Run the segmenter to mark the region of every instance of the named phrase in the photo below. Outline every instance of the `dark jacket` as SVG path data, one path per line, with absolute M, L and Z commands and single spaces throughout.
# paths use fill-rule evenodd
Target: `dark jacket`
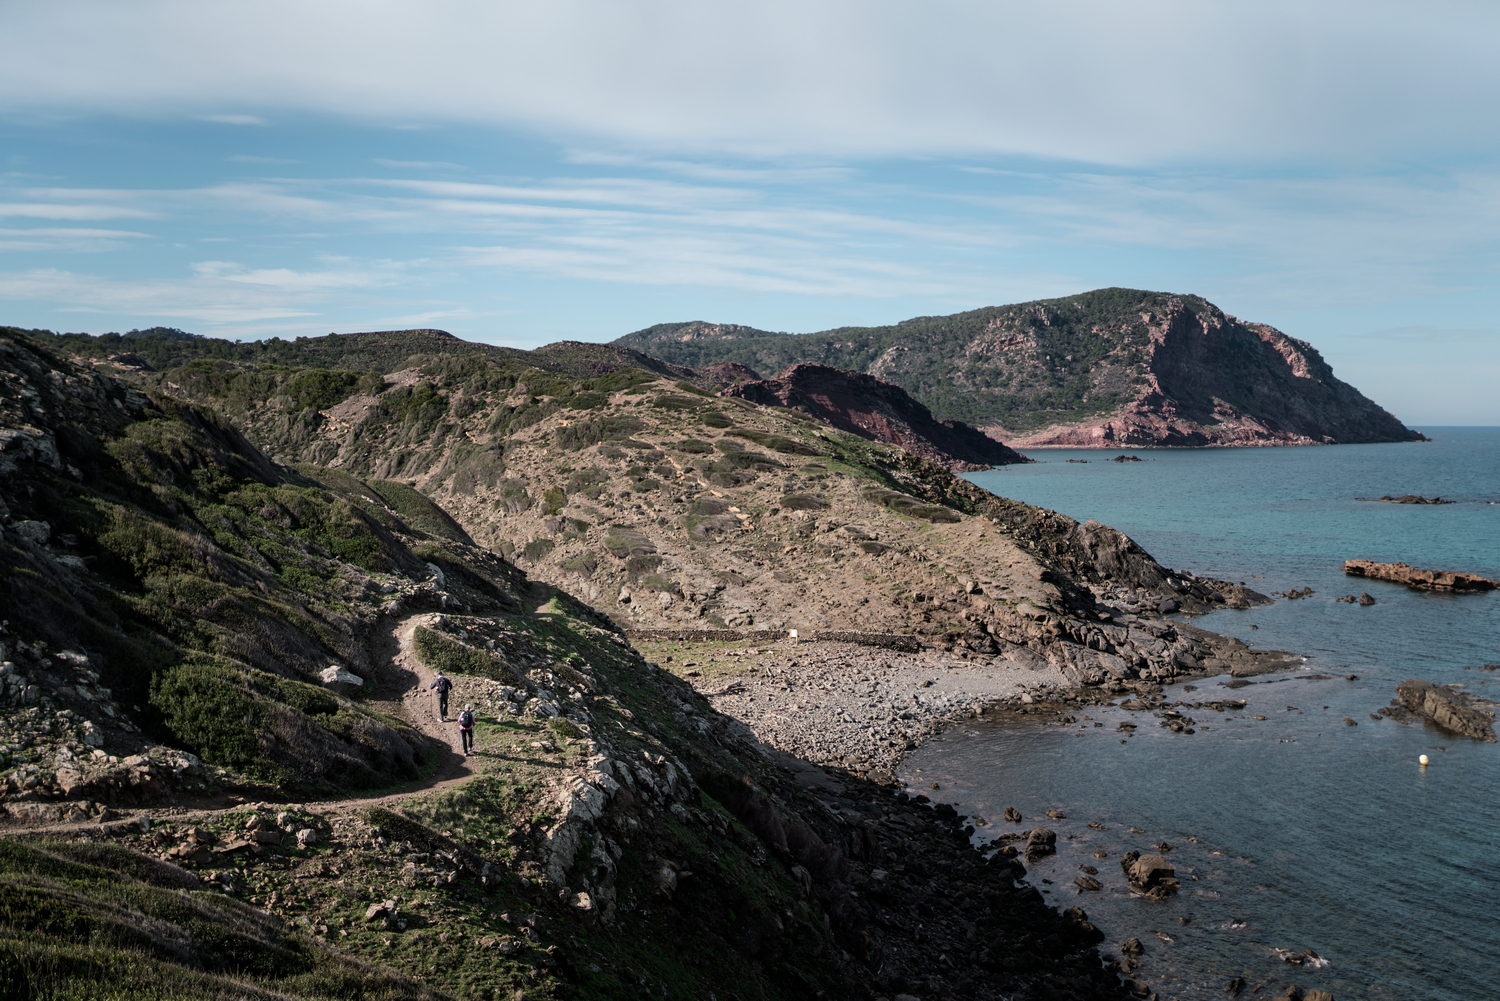
M 452 683 L 447 677 L 439 676 L 435 680 L 429 687 L 435 690 L 440 694 L 447 694 L 452 687 Z

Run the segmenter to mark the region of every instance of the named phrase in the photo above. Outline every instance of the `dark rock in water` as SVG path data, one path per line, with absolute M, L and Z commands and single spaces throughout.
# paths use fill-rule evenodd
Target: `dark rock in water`
M 1172 846 L 1165 842 L 1160 842 L 1153 846 L 1157 852 L 1166 853 L 1172 851 Z
M 1246 981 L 1241 977 L 1235 977 L 1228 981 L 1224 987 L 1224 992 L 1228 994 L 1232 997 L 1238 997 L 1246 988 Z
M 1128 957 L 1134 958 L 1139 957 L 1144 954 L 1144 946 L 1137 937 L 1130 937 L 1122 942 L 1120 946 L 1121 953 Z
M 1227 688 L 1234 689 L 1245 687 L 1254 683 L 1243 679 L 1236 678 L 1228 681 L 1220 682 L 1220 685 Z
M 1013 807 L 1007 807 L 1004 812 L 1004 818 L 1007 822 L 1016 823 L 1020 823 L 1024 817 Z
M 1334 1001 L 1333 995 L 1329 992 L 1323 991 L 1319 989 L 1310 989 L 1304 995 L 1302 1001 Z
M 1103 885 L 1099 880 L 1087 875 L 1080 875 L 1074 879 L 1075 885 L 1082 891 L 1102 891 Z
M 1344 720 L 1347 726 L 1356 726 L 1358 725 L 1357 721 L 1349 717 L 1345 717 Z
M 1089 865 L 1080 865 L 1079 867 L 1082 872 L 1089 875 L 1097 875 L 1098 871 L 1096 867 Z
M 1493 714 L 1466 705 L 1469 695 L 1419 679 L 1410 679 L 1397 686 L 1397 694 L 1403 707 L 1412 712 L 1423 716 L 1449 731 L 1487 742 L 1496 742 Z
M 1056 820 L 1066 819 L 1066 814 L 1059 810 L 1054 809 L 1045 811 L 1045 814 L 1050 818 Z
M 1346 680 L 1355 681 L 1359 679 L 1359 675 L 1355 674 L 1349 674 L 1345 676 Z
M 1409 494 L 1396 497 L 1388 495 L 1377 498 L 1355 498 L 1360 501 L 1415 505 L 1441 505 L 1452 504 L 1456 502 L 1438 497 L 1427 498 L 1422 496 Z
M 1040 826 L 1033 829 L 1028 836 L 1025 850 L 1028 861 L 1034 861 L 1038 858 L 1055 853 L 1056 849 L 1056 836 L 1055 832 Z
M 1175 893 L 1180 887 L 1180 883 L 1175 877 L 1175 871 L 1170 863 L 1160 854 L 1140 856 L 1132 863 L 1127 871 L 1132 887 L 1149 896 L 1160 899 Z
M 1380 721 L 1384 718 L 1381 715 L 1374 713 L 1369 714 L 1371 720 L 1376 721 Z
M 1376 604 L 1376 600 L 1366 592 L 1361 592 L 1358 599 L 1359 605 L 1367 607 Z
M 1123 454 L 1113 458 L 1111 461 L 1119 463 L 1130 462 L 1139 462 L 1144 461 L 1134 455 L 1123 455 Z
M 1351 575 L 1393 581 L 1418 589 L 1465 593 L 1492 590 L 1500 586 L 1499 581 L 1464 572 L 1425 570 L 1411 567 L 1404 563 L 1378 563 L 1367 560 L 1347 560 L 1344 565 L 1344 573 Z

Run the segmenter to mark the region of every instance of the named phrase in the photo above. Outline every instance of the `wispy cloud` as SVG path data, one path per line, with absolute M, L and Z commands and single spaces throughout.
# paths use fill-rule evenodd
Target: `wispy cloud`
M 122 206 L 90 205 L 77 205 L 54 203 L 0 203 L 0 217 L 15 217 L 57 220 L 92 221 L 122 218 L 151 218 L 155 213 L 141 209 Z
M 295 159 L 291 159 L 243 154 L 229 156 L 225 159 L 230 162 L 276 165 L 288 165 L 303 162 Z
M 259 116 L 246 114 L 203 114 L 195 116 L 200 121 L 240 126 L 263 126 L 269 124 L 265 119 Z
M 131 231 L 73 227 L 61 228 L 40 227 L 27 229 L 0 228 L 0 252 L 83 252 L 102 253 L 121 248 L 128 241 L 152 238 L 150 234 Z
M 60 269 L 40 269 L 0 273 L 0 299 L 55 301 L 60 312 L 91 312 L 140 317 L 142 323 L 152 318 L 194 320 L 213 325 L 234 325 L 267 320 L 318 316 L 330 302 L 338 304 L 346 291 L 386 289 L 402 284 L 401 265 L 379 261 L 362 271 L 353 268 L 340 271 L 301 272 L 290 269 L 250 269 L 231 262 L 209 261 L 194 265 L 190 277 L 127 281 Z
M 395 169 L 424 170 L 468 170 L 469 168 L 461 164 L 438 161 L 409 161 L 375 158 L 372 162 L 379 165 Z

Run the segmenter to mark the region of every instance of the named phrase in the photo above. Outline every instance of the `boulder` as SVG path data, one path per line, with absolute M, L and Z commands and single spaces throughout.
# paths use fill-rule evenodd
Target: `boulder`
M 1103 885 L 1099 880 L 1087 875 L 1080 875 L 1074 879 L 1075 885 L 1082 891 L 1102 891 Z
M 44 521 L 20 521 L 10 525 L 9 530 L 24 539 L 38 546 L 46 544 L 52 533 L 50 524 Z
M 1004 818 L 1007 822 L 1014 823 L 1020 823 L 1024 817 L 1013 807 L 1007 807 L 1004 812 Z
M 330 666 L 319 673 L 320 682 L 325 686 L 343 695 L 352 695 L 360 691 L 364 684 L 364 678 L 336 666 Z
M 266 829 L 257 829 L 251 833 L 251 838 L 256 842 L 260 844 L 275 845 L 280 845 L 282 841 L 282 834 L 278 831 Z
M 310 828 L 306 828 L 297 831 L 295 836 L 297 847 L 302 848 L 307 848 L 317 843 L 317 836 L 316 831 Z
M 1397 686 L 1397 694 L 1401 703 L 1406 709 L 1430 719 L 1439 726 L 1452 732 L 1486 742 L 1496 742 L 1493 726 L 1493 714 L 1465 705 L 1467 697 L 1449 688 L 1418 679 L 1410 679 Z
M 1030 833 L 1027 839 L 1025 852 L 1028 861 L 1034 861 L 1038 858 L 1055 853 L 1056 849 L 1056 833 L 1043 827 L 1036 827 Z
M 405 923 L 401 921 L 396 899 L 390 899 L 369 905 L 365 915 L 366 922 L 380 921 L 385 929 L 403 928 Z

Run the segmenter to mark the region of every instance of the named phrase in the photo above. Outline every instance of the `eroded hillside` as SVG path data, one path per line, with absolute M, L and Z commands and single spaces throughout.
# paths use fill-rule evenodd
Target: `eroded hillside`
M 533 575 L 582 597 L 630 629 L 753 629 L 807 633 L 901 633 L 961 655 L 1053 665 L 1078 684 L 1151 682 L 1234 662 L 1247 654 L 1234 643 L 1157 620 L 1163 600 L 1190 611 L 1249 599 L 1232 588 L 1171 574 L 1119 533 L 996 497 L 903 450 L 840 432 L 795 411 L 710 395 L 692 385 L 629 368 L 583 382 L 540 371 L 516 372 L 478 361 L 437 358 L 358 388 L 319 411 L 262 388 L 263 402 L 240 405 L 239 418 L 251 436 L 282 461 L 310 461 L 408 485 L 435 499 L 479 542 L 515 559 Z M 236 388 L 266 375 L 253 369 L 191 366 L 168 374 L 173 385 L 206 399 L 235 399 Z M 277 375 L 289 387 L 303 375 Z
M 680 452 L 714 491 L 797 485 L 837 493 L 831 476 L 871 484 L 858 501 L 872 521 L 898 511 L 919 526 L 991 532 L 965 516 L 879 486 L 812 430 L 774 435 L 709 415 L 700 397 L 668 392 L 644 372 L 590 383 L 568 409 L 517 384 L 499 387 L 514 404 L 449 416 L 478 395 L 403 377 L 352 387 L 337 436 L 285 420 L 287 392 L 242 407 L 245 427 L 343 467 L 290 467 L 270 461 L 218 414 L 165 396 L 147 395 L 16 338 L 0 339 L 0 559 L 5 561 L 0 963 L 17 997 L 864 997 L 913 990 L 984 998 L 1124 995 L 1115 970 L 1088 948 L 1100 937 L 1079 908 L 1061 915 L 1017 882 L 1022 866 L 970 848 L 951 809 L 936 812 L 852 777 L 812 789 L 687 683 L 641 658 L 609 619 L 475 544 L 413 481 L 469 505 L 461 521 L 497 532 L 477 512 L 512 509 L 546 527 L 549 521 L 606 501 L 567 486 L 517 485 L 500 440 L 551 435 L 558 476 L 595 469 L 630 480 L 607 503 L 632 515 L 658 510 L 666 469 L 637 474 L 629 457 L 671 456 L 642 438 L 650 410 L 740 433 Z M 673 593 L 638 528 L 619 519 L 589 528 L 643 597 Z M 436 669 L 480 712 L 475 757 L 460 757 L 427 689 Z M 684 546 L 746 547 L 744 510 L 686 513 Z M 572 521 L 555 520 L 533 570 L 573 573 L 549 560 Z M 1064 600 L 1064 591 L 1040 579 L 1023 586 L 1033 603 Z M 300 372 L 252 372 L 262 388 L 287 389 Z M 923 915 L 945 907 L 963 921 L 924 929 Z M 511 421 L 489 441 L 462 423 Z

